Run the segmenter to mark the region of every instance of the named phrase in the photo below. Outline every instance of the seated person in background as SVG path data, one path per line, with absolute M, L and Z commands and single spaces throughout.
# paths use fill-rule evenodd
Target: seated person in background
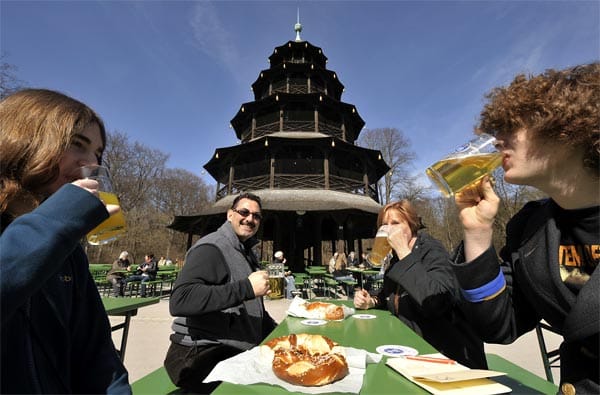
M 348 264 L 347 257 L 345 253 L 346 252 L 340 251 L 342 252 L 336 252 L 335 256 L 334 271 L 333 273 L 334 277 L 339 276 L 346 275 L 348 274 L 346 270 L 347 264 Z
M 354 297 L 354 306 L 359 309 L 378 308 L 387 309 L 437 349 L 441 353 L 471 368 L 487 368 L 483 344 L 463 318 L 458 307 L 462 302 L 458 283 L 452 269 L 449 255 L 440 242 L 434 239 L 423 231 L 417 232 L 423 227 L 412 205 L 405 200 L 384 205 L 378 216 L 377 227 L 388 224 L 389 230 L 388 241 L 392 248 L 393 256 L 385 272 L 384 283 L 377 296 L 371 296 L 365 289 L 356 291 Z
M 336 252 L 335 252 L 329 261 L 328 268 L 329 273 L 333 274 L 335 270 L 336 261 L 339 254 Z
M 292 292 L 296 291 L 295 284 L 294 276 L 292 275 L 291 271 L 286 271 L 284 274 L 286 294 L 286 299 L 292 299 L 293 297 Z M 280 263 L 284 265 L 288 262 L 287 261 L 282 251 L 277 251 L 274 255 L 273 263 Z
M 165 266 L 166 264 L 166 258 L 163 256 L 162 255 L 158 261 L 158 266 Z
M 383 279 L 385 275 L 385 272 L 389 266 L 393 256 L 390 252 L 384 259 L 379 269 L 379 273 L 372 275 L 364 275 L 365 281 L 365 288 L 371 292 L 372 284 L 378 281 Z M 364 269 L 372 268 L 367 260 L 365 263 L 370 265 Z
M 334 270 L 332 274 L 334 279 L 338 281 L 351 281 L 355 280 L 355 279 L 351 272 L 346 269 L 348 261 L 346 255 L 343 251 L 339 253 L 337 252 L 333 255 L 337 258 L 335 258 Z M 354 293 L 354 288 L 349 286 L 346 292 L 348 297 L 353 297 Z
M 275 251 L 273 263 L 280 263 L 285 265 L 287 262 L 286 258 L 284 257 L 284 253 L 281 251 L 277 251 L 276 253 Z
M 295 277 L 293 276 L 291 271 L 287 271 L 284 273 L 284 277 L 286 284 L 286 295 L 287 299 L 293 299 L 294 295 L 294 293 L 296 293 L 295 281 Z
M 106 279 L 112 284 L 113 288 L 113 296 L 115 297 L 124 296 L 124 281 L 125 275 L 124 271 L 128 271 L 128 268 L 131 264 L 129 260 L 129 255 L 127 251 L 120 252 L 120 254 L 118 259 L 113 262 L 112 267 L 107 274 Z
M 153 254 L 146 255 L 143 263 L 137 267 L 137 271 L 135 275 L 128 276 L 125 280 L 125 287 L 129 282 L 136 281 L 141 281 L 140 292 L 141 297 L 146 297 L 146 282 L 155 280 L 158 269 L 156 261 Z M 130 270 L 132 269 L 130 266 Z
M 367 258 L 368 254 L 363 252 L 361 256 L 361 260 L 358 266 L 359 268 L 363 269 L 367 269 L 371 268 L 371 266 Z
M 348 266 L 353 267 L 358 267 L 359 263 L 358 257 L 356 255 L 354 251 L 351 251 L 348 256 L 347 263 Z

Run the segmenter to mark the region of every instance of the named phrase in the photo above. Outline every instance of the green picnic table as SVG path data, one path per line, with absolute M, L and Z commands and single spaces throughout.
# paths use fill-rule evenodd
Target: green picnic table
M 159 303 L 160 299 L 159 297 L 151 298 L 139 298 L 123 297 L 119 298 L 109 297 L 103 297 L 102 300 L 107 315 L 112 316 L 121 316 L 125 317 L 124 321 L 111 327 L 112 332 L 123 328 L 120 349 L 118 350 L 122 361 L 124 360 L 131 317 L 137 315 L 138 308 L 154 304 Z

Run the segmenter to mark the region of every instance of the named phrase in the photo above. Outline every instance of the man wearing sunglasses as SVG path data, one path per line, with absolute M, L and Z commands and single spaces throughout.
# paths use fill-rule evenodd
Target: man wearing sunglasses
M 194 393 L 211 393 L 220 382 L 202 383 L 204 379 L 218 362 L 256 346 L 275 328 L 276 323 L 265 310 L 262 297 L 269 292 L 268 272 L 259 270 L 259 263 L 251 248 L 259 241 L 255 237 L 262 219 L 260 197 L 249 193 L 243 193 L 236 197 L 227 213 L 227 220 L 218 230 L 203 237 L 194 244 L 187 253 L 184 265 L 175 283 L 170 299 L 170 312 L 175 318 L 172 326 L 171 343 L 164 364 L 171 379 L 177 386 Z

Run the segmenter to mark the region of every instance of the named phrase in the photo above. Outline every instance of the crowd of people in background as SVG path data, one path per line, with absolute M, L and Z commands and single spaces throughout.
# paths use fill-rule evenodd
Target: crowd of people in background
M 494 89 L 488 96 L 476 131 L 495 135 L 506 182 L 534 187 L 546 193 L 547 199 L 528 203 L 508 222 L 506 244 L 497 252 L 491 241 L 500 203 L 489 176 L 454 196 L 464 238 L 460 246 L 451 253 L 425 231 L 411 202 L 403 200 L 384 205 L 378 216 L 377 225 L 388 225 L 391 251 L 380 272 L 384 286 L 375 294 L 358 288 L 351 299 L 357 309 L 385 308 L 444 354 L 472 368 L 487 368 L 482 342 L 509 344 L 544 320 L 565 338 L 560 346 L 561 393 L 599 393 L 600 275 L 598 271 L 600 240 L 600 68 L 599 62 L 560 70 L 549 70 L 537 76 L 518 75 L 508 86 Z M 88 267 L 88 260 L 79 242 L 90 230 L 120 209 L 98 199 L 98 182 L 80 177 L 80 166 L 101 163 L 107 137 L 101 118 L 85 104 L 58 92 L 28 88 L 0 100 L 0 260 L 2 267 L 1 286 L 1 393 L 131 393 L 126 370 L 112 343 L 110 325 Z M 259 345 L 277 324 L 264 308 L 263 297 L 269 293 L 269 279 L 253 251 L 263 216 L 260 197 L 248 192 L 236 196 L 220 229 L 199 239 L 187 252 L 184 265 L 170 294 L 169 307 L 173 319 L 171 342 L 164 364 L 171 381 L 188 392 L 209 393 L 220 383 L 202 381 L 218 362 Z M 168 259 L 147 254 L 141 264 L 134 265 L 128 252 L 123 250 L 107 275 L 115 297 L 121 295 L 129 282 L 141 281 L 141 295 L 145 296 L 145 283 L 154 279 L 159 267 L 174 264 Z M 364 254 L 360 263 L 355 254 L 339 245 L 327 267 L 336 280 L 349 275 L 346 268 L 369 265 Z M 278 251 L 273 258 L 285 264 L 284 252 Z M 291 290 L 294 276 L 285 273 Z

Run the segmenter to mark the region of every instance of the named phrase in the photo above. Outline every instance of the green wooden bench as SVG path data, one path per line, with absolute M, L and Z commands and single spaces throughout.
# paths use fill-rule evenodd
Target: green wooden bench
M 325 292 L 328 297 L 333 297 L 331 298 L 337 299 L 338 297 L 337 293 L 338 281 L 334 279 L 332 275 L 328 274 L 323 277 L 323 279 L 325 288 Z
M 131 385 L 133 394 L 145 395 L 156 394 L 180 394 L 184 392 L 174 385 L 171 381 L 164 367 L 161 367 L 136 381 Z
M 357 286 L 358 282 L 355 280 L 338 280 L 338 282 L 343 289 L 349 299 L 352 294 L 352 290 Z
M 162 288 L 163 282 L 160 278 L 155 280 L 148 281 L 144 284 L 146 284 L 146 295 L 151 297 L 158 296 L 162 296 Z
M 300 273 L 292 273 L 296 290 L 300 292 L 302 297 L 305 299 L 308 299 L 309 295 L 310 286 L 309 285 L 310 281 L 310 277 L 305 273 Z
M 105 279 L 96 279 L 95 282 L 97 288 L 99 293 L 102 297 L 106 297 L 111 295 L 112 291 L 112 283 L 111 283 Z

